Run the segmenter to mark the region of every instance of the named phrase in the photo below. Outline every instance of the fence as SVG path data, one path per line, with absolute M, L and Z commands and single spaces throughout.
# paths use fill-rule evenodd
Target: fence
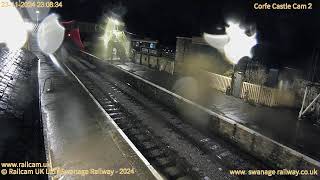
M 249 83 L 247 82 L 243 82 L 242 85 L 240 96 L 240 98 L 244 99 L 260 104 L 272 107 L 275 106 L 281 106 L 292 107 L 296 106 L 295 99 L 295 94 L 293 91 L 285 90 L 281 90 L 258 85 Z M 206 77 L 210 78 L 210 86 L 215 89 L 221 91 L 225 93 L 227 89 L 227 88 L 231 86 L 231 78 L 217 74 L 205 71 L 202 71 Z
M 215 89 L 216 89 L 225 93 L 228 87 L 231 87 L 231 78 L 217 74 L 205 71 L 200 71 L 205 74 L 204 75 L 210 79 L 210 86 Z
M 275 101 L 275 97 L 276 91 L 275 89 L 257 85 L 245 82 L 243 82 L 240 96 L 241 98 L 246 99 L 250 101 L 252 101 L 256 103 L 263 104 L 269 106 L 274 106 L 275 104 L 274 99 Z
M 294 92 L 286 90 L 281 90 L 253 84 L 245 82 L 243 82 L 242 87 L 241 94 L 241 98 L 253 101 L 253 102 L 265 105 L 272 107 L 273 106 L 281 106 L 294 107 L 295 105 L 295 96 Z
M 298 107 L 299 105 L 297 101 L 295 92 L 286 90 L 278 90 L 277 88 L 277 91 L 274 104 L 276 105 L 274 106 L 281 106 L 294 107 Z

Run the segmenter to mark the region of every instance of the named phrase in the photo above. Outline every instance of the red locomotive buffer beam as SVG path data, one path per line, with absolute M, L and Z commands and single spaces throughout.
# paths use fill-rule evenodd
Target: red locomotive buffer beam
M 65 34 L 65 39 L 71 40 L 71 41 L 75 43 L 75 45 L 81 49 L 82 50 L 84 50 L 84 46 L 81 39 L 79 28 L 75 26 L 75 22 L 73 19 L 72 21 L 64 22 L 62 22 L 62 24 L 65 28 L 66 29 Z

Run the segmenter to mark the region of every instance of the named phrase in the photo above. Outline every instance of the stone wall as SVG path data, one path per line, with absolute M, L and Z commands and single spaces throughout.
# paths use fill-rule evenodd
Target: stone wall
M 145 54 L 137 52 L 136 52 L 132 59 L 132 62 L 139 64 L 145 65 L 145 66 L 161 71 L 169 72 L 167 73 L 173 74 L 174 70 L 174 63 L 175 63 L 172 58 L 161 56 L 154 56 L 149 54 Z

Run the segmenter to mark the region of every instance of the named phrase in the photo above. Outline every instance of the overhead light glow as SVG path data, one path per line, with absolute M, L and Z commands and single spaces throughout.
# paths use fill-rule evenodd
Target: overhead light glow
M 117 25 L 121 24 L 120 23 L 119 21 L 115 19 L 110 19 Z
M 103 37 L 102 38 L 104 42 L 104 45 L 106 49 L 108 56 L 111 56 L 112 49 L 116 48 L 113 46 L 116 46 L 117 51 L 125 51 L 123 52 L 125 56 L 128 56 L 129 52 L 129 44 L 130 44 L 124 32 L 121 27 L 122 26 L 124 26 L 124 24 L 116 19 L 112 18 L 108 18 L 108 19 Z
M 245 30 L 241 29 L 238 23 L 229 22 L 229 27 L 226 28 L 226 32 L 229 37 L 229 42 L 224 46 L 224 50 L 227 58 L 232 62 L 236 64 L 241 58 L 247 56 L 251 58 L 252 57 L 251 48 L 257 44 L 256 38 L 256 34 L 255 34 L 251 36 L 250 37 L 246 35 Z
M 223 52 L 226 56 L 229 61 L 234 64 L 237 64 L 240 59 L 245 56 L 252 57 L 251 48 L 257 44 L 256 35 L 256 34 L 249 36 L 246 34 L 244 29 L 240 28 L 240 27 L 239 23 L 229 22 L 228 23 L 229 27 L 226 27 L 226 35 L 215 35 L 204 33 L 204 38 L 208 44 Z
M 34 24 L 30 22 L 25 22 L 25 27 L 27 31 L 32 31 L 34 27 Z
M 7 47 L 11 50 L 17 50 L 23 47 L 27 40 L 27 31 L 28 25 L 25 24 L 19 12 L 14 6 L 13 3 L 11 7 L 1 8 L 0 13 L 0 24 L 2 24 L 0 30 L 0 43 L 5 43 Z M 7 3 L 11 3 L 10 0 L 2 0 L 2 2 Z

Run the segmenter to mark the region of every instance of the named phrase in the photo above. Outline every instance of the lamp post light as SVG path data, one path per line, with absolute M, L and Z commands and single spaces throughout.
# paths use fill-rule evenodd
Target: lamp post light
M 39 10 L 36 10 L 36 16 L 37 26 L 38 24 L 38 16 L 40 12 Z
M 229 21 L 227 26 L 225 30 L 226 34 L 222 34 L 217 35 L 204 33 L 204 38 L 207 43 L 211 46 L 215 48 L 224 54 L 225 54 L 226 58 L 232 65 L 232 80 L 230 90 L 234 96 L 238 96 L 241 89 L 242 74 L 237 72 L 237 65 L 241 58 L 246 57 L 246 56 L 250 58 L 252 57 L 251 51 L 252 47 L 257 44 L 256 36 L 255 32 L 253 35 L 249 36 L 245 33 L 245 29 L 241 28 L 239 22 L 235 22 Z

